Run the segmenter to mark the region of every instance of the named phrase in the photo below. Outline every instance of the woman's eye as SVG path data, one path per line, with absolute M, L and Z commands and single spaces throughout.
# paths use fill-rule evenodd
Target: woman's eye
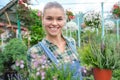
M 45 18 L 48 20 L 52 20 L 52 18 Z
M 62 18 L 58 18 L 58 20 L 64 20 Z

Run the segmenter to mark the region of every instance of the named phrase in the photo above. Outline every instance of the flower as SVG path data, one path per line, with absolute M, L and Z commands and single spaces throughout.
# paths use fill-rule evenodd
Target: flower
M 24 64 L 21 64 L 20 67 L 22 70 L 24 68 Z
M 45 73 L 45 71 L 41 71 L 41 79 L 44 80 L 45 78 L 46 71 Z
M 70 29 L 72 31 L 78 30 L 78 27 L 76 23 L 72 21 L 68 21 L 70 22 L 67 22 L 65 27 L 64 28 L 65 30 Z
M 116 16 L 116 17 L 120 17 L 120 2 L 118 2 L 114 4 L 112 10 L 112 14 Z
M 84 16 L 84 24 L 85 22 L 86 26 L 90 26 L 93 27 L 98 28 L 101 22 L 101 17 L 99 13 L 94 11 L 91 11 L 87 12 Z
M 66 13 L 68 20 L 69 21 L 75 18 L 74 14 L 69 10 L 67 10 Z
M 84 33 L 88 31 L 90 32 L 94 32 L 95 30 L 95 28 L 87 27 L 83 29 L 83 31 Z
M 19 4 L 23 4 L 24 3 L 23 0 L 19 0 L 18 2 Z
M 105 21 L 105 30 L 111 30 L 115 27 L 115 23 L 113 21 L 109 20 Z
M 17 60 L 15 63 L 16 66 L 19 66 L 20 64 Z
M 38 11 L 37 15 L 40 17 L 41 15 L 41 11 Z
M 25 65 L 24 61 L 22 60 L 19 61 L 18 59 L 15 63 L 15 66 L 21 68 L 19 69 L 23 69 Z

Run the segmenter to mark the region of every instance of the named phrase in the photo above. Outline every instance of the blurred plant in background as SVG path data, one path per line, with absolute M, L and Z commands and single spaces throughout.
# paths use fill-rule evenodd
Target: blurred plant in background
M 99 12 L 91 11 L 90 11 L 86 13 L 83 18 L 84 18 L 84 22 L 86 25 L 87 26 L 96 28 L 100 28 L 99 27 L 101 24 L 101 16 Z
M 26 1 L 22 0 L 19 0 L 18 3 L 17 10 L 18 18 L 20 21 L 21 25 L 23 25 L 28 28 L 29 34 L 30 35 L 29 39 L 30 45 L 28 46 L 31 46 L 39 42 L 44 37 L 45 33 L 42 27 L 42 21 L 41 16 L 42 18 L 42 12 L 38 10 L 32 10 L 29 5 L 29 0 L 24 0 Z M 23 39 L 27 45 L 28 41 L 28 37 L 24 37 L 24 39 Z
M 104 26 L 106 31 L 109 31 L 114 29 L 115 27 L 115 22 L 114 22 L 110 20 L 106 20 Z
M 66 10 L 67 20 L 68 21 L 70 21 L 75 18 L 75 17 L 72 11 L 68 10 Z
M 0 64 L 0 72 L 2 72 L 4 77 L 5 77 L 5 80 L 7 80 L 8 75 L 14 74 L 13 75 L 17 74 L 17 73 L 22 75 L 22 77 L 26 77 L 28 75 L 27 64 L 27 60 L 26 56 L 27 52 L 27 47 L 22 40 L 16 39 L 18 38 L 14 38 L 10 40 L 6 45 L 1 53 L 0 58 L 1 59 Z
M 68 21 L 70 22 L 67 22 L 63 29 L 67 30 L 71 30 L 72 32 L 78 30 L 78 27 L 76 23 L 72 21 Z
M 112 12 L 115 18 L 119 18 L 120 16 L 120 1 L 118 2 L 113 5 Z

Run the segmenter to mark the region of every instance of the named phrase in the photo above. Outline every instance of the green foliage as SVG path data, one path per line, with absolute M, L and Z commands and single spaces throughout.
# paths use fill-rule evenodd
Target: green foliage
M 69 21 L 75 18 L 73 12 L 69 10 L 66 10 L 67 20 L 68 21 Z
M 120 53 L 119 55 L 120 51 L 120 42 L 117 41 L 116 36 L 111 34 L 112 35 L 106 35 L 103 42 L 102 38 L 101 40 L 101 36 L 98 36 L 98 35 L 94 37 L 90 40 L 88 44 L 87 44 L 82 48 L 81 49 L 81 59 L 85 64 L 92 65 L 92 66 L 104 69 L 113 69 L 111 70 L 115 69 L 119 69 L 120 67 Z
M 38 14 L 38 10 L 34 10 L 28 9 L 28 10 L 21 8 L 19 10 L 18 8 L 19 17 L 21 21 L 22 22 L 26 25 L 24 26 L 28 26 L 28 28 L 31 33 L 30 34 L 31 38 L 30 42 L 31 46 L 37 43 L 41 40 L 42 40 L 42 39 L 45 35 L 45 33 L 42 27 L 42 23 L 41 16 L 36 15 Z M 24 38 L 24 40 L 27 44 L 27 38 Z M 41 14 L 42 16 L 42 13 Z
M 0 67 L 2 67 L 3 69 L 0 68 L 0 70 L 1 72 L 5 70 L 4 69 L 9 68 L 16 62 L 14 61 L 20 60 L 24 60 L 26 63 L 26 58 L 27 48 L 25 44 L 20 40 L 16 38 L 14 38 L 10 40 L 4 48 L 4 49 L 1 54 L 0 57 L 0 61 L 1 59 L 0 63 Z
M 0 54 L 0 74 L 4 68 L 3 62 L 2 58 L 3 60 L 3 56 L 1 51 Z
M 120 70 L 118 69 L 114 70 L 113 71 L 113 75 L 112 80 L 120 80 Z
M 29 29 L 32 25 L 36 25 L 41 27 L 42 26 L 41 21 L 41 16 L 36 15 L 38 14 L 38 10 L 34 10 L 26 8 L 22 7 L 24 6 L 18 5 L 17 10 L 18 18 L 20 19 L 21 23 L 23 23 L 25 27 L 26 25 Z M 42 13 L 41 14 L 42 16 Z
M 120 17 L 120 9 L 119 2 L 117 3 L 115 3 L 112 8 L 112 11 L 113 15 L 117 16 L 115 17 Z
M 30 33 L 31 37 L 31 41 L 30 42 L 31 46 L 37 43 L 42 40 L 42 39 L 45 35 L 45 33 L 42 27 L 38 26 L 32 26 L 31 31 L 31 35 Z
M 43 70 L 45 73 L 45 78 L 44 76 L 45 80 L 75 80 L 73 77 L 74 69 L 72 72 L 69 67 L 68 65 L 65 69 L 63 66 L 60 68 L 57 67 L 53 64 L 52 66 Z M 40 75 L 38 76 L 34 77 L 36 78 L 31 77 L 28 79 L 32 80 L 36 80 L 34 79 L 39 80 L 44 80 L 40 78 L 42 78 L 42 76 Z M 78 77 L 74 77 L 78 80 L 80 79 Z
M 25 44 L 20 40 L 16 38 L 12 39 L 11 39 L 5 47 L 5 49 L 3 51 L 4 56 L 6 61 L 10 61 L 8 60 L 12 58 L 13 60 L 14 61 L 18 59 L 20 57 L 21 58 L 24 56 L 21 57 L 21 55 L 25 55 L 27 50 L 27 48 Z
M 31 18 L 31 22 L 30 20 L 31 25 L 35 25 L 41 27 L 42 27 L 42 19 L 41 18 L 42 14 L 41 12 L 41 16 L 36 15 L 38 14 L 38 10 L 31 10 L 31 12 L 29 18 Z
M 28 29 L 32 32 L 30 33 L 31 37 L 31 41 L 30 42 L 31 46 L 37 43 L 42 40 L 42 39 L 45 35 L 45 33 L 42 27 L 42 23 L 41 16 L 40 17 L 37 15 L 38 11 L 37 10 L 33 10 L 30 15 L 30 16 L 32 19 L 31 23 L 30 21 L 31 25 L 31 28 Z
M 25 8 L 22 6 L 18 5 L 17 12 L 19 20 L 20 18 L 21 23 L 23 23 L 25 27 L 26 25 L 29 29 L 32 25 L 36 25 L 41 26 L 42 25 L 41 22 L 41 15 L 39 18 L 38 14 L 37 16 L 38 10 L 34 10 L 26 8 Z

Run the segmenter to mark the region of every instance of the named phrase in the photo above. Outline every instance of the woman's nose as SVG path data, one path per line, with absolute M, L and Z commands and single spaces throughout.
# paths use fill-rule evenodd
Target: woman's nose
M 57 21 L 55 20 L 53 20 L 52 24 L 55 25 L 57 25 Z

